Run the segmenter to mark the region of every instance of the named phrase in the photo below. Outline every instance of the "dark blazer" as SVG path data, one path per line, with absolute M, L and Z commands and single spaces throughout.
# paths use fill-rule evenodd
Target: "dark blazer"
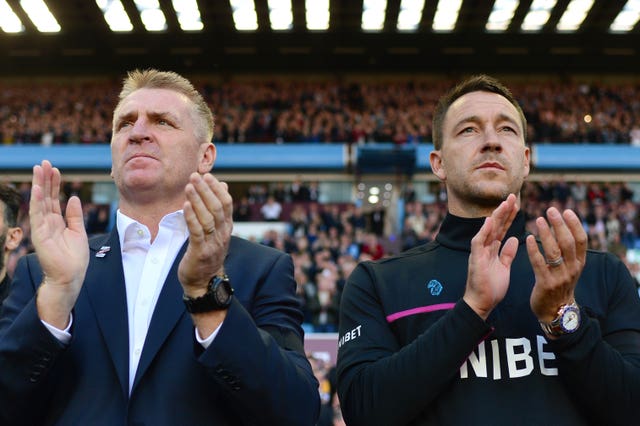
M 23 257 L 16 269 L 12 291 L 5 303 L 0 321 L 0 425 L 150 425 L 292 425 L 299 426 L 315 424 L 319 408 L 318 385 L 303 351 L 301 323 L 302 317 L 295 294 L 292 263 L 289 255 L 233 236 L 225 263 L 225 269 L 235 290 L 235 297 L 218 335 L 206 351 L 195 339 L 193 323 L 182 302 L 182 289 L 177 279 L 177 268 L 186 248 L 185 243 L 167 277 L 153 314 L 130 397 L 128 391 L 128 322 L 124 278 L 118 235 L 115 229 L 111 234 L 93 238 L 90 242 L 90 261 L 84 284 L 73 311 L 72 337 L 67 347 L 55 339 L 38 318 L 34 295 L 42 279 L 42 272 L 35 255 Z M 103 257 L 96 255 L 103 246 L 111 248 Z

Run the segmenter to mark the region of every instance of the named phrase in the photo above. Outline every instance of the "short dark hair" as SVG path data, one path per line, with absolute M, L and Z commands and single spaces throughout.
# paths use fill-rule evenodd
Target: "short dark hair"
M 515 107 L 519 114 L 522 123 L 524 140 L 526 141 L 527 122 L 521 107 L 509 89 L 496 79 L 487 75 L 477 75 L 464 80 L 440 98 L 436 106 L 433 117 L 432 132 L 432 137 L 435 150 L 441 150 L 443 143 L 443 122 L 450 106 L 459 98 L 469 93 L 483 91 L 497 94 L 502 96 L 510 102 Z
M 22 200 L 20 193 L 12 186 L 8 184 L 0 183 L 0 201 L 3 205 L 3 218 L 6 225 L 10 227 L 16 227 L 17 225 L 18 216 Z

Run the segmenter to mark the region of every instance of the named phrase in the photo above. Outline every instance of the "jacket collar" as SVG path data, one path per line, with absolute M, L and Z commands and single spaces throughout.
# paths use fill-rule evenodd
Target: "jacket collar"
M 436 241 L 445 246 L 455 250 L 459 250 L 470 251 L 471 240 L 478 232 L 484 223 L 485 218 L 464 218 L 452 215 L 451 213 L 447 213 L 444 220 L 441 225 L 439 233 L 436 237 Z M 519 243 L 523 244 L 527 234 L 525 228 L 525 216 L 523 212 L 519 211 L 516 216 L 503 241 L 512 236 L 518 238 Z

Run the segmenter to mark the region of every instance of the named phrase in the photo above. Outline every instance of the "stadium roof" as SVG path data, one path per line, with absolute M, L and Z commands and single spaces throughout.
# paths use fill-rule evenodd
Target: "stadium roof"
M 460 73 L 471 72 L 514 73 L 581 73 L 632 74 L 640 72 L 640 27 L 638 23 L 640 0 L 586 0 L 583 12 L 572 0 L 272 0 L 0 0 L 0 17 L 10 17 L 0 24 L 0 73 L 4 75 L 75 74 L 114 74 L 136 67 L 151 66 L 185 72 L 212 73 L 381 72 Z M 32 11 L 30 6 L 43 1 L 52 15 L 43 24 L 37 24 L 35 17 L 47 15 Z M 565 11 L 572 11 L 578 22 L 572 30 Z M 108 24 L 106 17 L 116 16 L 118 11 L 126 20 Z

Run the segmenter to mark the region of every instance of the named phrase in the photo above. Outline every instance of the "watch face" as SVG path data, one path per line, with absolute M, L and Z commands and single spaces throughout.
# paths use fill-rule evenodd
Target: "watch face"
M 571 307 L 566 309 L 562 316 L 562 327 L 566 332 L 570 332 L 575 331 L 579 327 L 580 321 L 580 317 L 578 309 L 573 307 Z
M 231 297 L 231 293 L 229 290 L 229 286 L 228 282 L 221 281 L 218 285 L 215 286 L 215 295 L 217 300 L 220 305 L 226 305 Z

